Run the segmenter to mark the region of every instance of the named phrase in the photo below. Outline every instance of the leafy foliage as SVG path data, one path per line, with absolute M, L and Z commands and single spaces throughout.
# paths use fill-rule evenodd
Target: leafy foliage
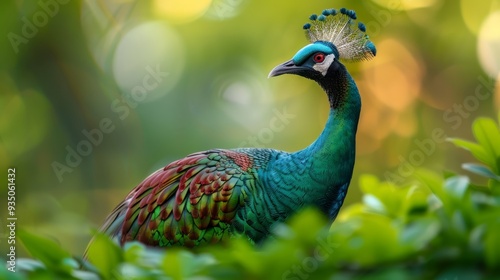
M 485 118 L 477 118 L 473 124 L 473 132 L 476 139 L 477 143 L 472 142 L 459 139 L 450 139 L 450 141 L 456 145 L 471 152 L 475 158 L 485 165 L 482 165 L 467 163 L 463 165 L 464 169 L 488 179 L 488 189 L 495 194 L 500 194 L 500 129 L 493 119 Z M 500 113 L 498 120 L 500 124 Z
M 500 267 L 500 129 L 492 119 L 481 118 L 474 121 L 473 130 L 477 143 L 456 139 L 449 140 L 457 146 L 469 150 L 483 165 L 465 163 L 464 168 L 487 179 L 487 186 L 477 186 L 471 183 L 468 177 L 454 174 L 443 176 L 427 170 L 420 170 L 415 174 L 416 182 L 401 186 L 388 182 L 381 182 L 376 176 L 362 175 L 359 185 L 364 195 L 363 200 L 344 209 L 329 231 L 325 229 L 326 219 L 314 209 L 307 209 L 274 229 L 276 238 L 269 240 L 257 248 L 241 237 L 235 238 L 224 244 L 199 248 L 193 251 L 181 248 L 163 249 L 148 248 L 137 242 L 128 243 L 124 248 L 120 248 L 103 234 L 96 234 L 94 245 L 89 250 L 89 261 L 73 258 L 53 240 L 26 232 L 19 232 L 19 237 L 27 249 L 36 260 L 26 259 L 18 260 L 18 268 L 23 274 L 16 274 L 17 279 L 179 279 L 323 279 L 330 277 L 349 279 L 361 277 L 365 279 L 483 279 L 494 278 Z M 9 275 L 5 268 L 0 268 L 0 275 Z

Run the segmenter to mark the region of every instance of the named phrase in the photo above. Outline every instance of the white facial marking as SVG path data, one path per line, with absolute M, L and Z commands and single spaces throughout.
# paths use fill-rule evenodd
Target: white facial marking
M 325 57 L 324 61 L 320 63 L 316 63 L 312 68 L 319 72 L 324 76 L 325 76 L 330 66 L 334 60 L 335 59 L 335 55 L 334 54 L 330 54 Z

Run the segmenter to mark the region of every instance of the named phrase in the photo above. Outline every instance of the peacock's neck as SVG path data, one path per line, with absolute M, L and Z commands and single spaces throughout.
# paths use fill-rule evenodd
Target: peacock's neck
M 327 93 L 330 100 L 330 113 L 324 129 L 318 139 L 305 149 L 291 154 L 282 154 L 271 164 L 269 172 L 262 174 L 268 182 L 273 182 L 271 195 L 280 201 L 287 202 L 277 206 L 276 215 L 285 214 L 305 205 L 314 205 L 318 207 L 333 220 L 337 214 L 344 199 L 353 171 L 355 156 L 355 139 L 361 104 L 360 97 L 356 86 L 349 74 L 346 72 L 338 77 L 334 77 L 320 83 Z
M 297 154 L 309 158 L 311 165 L 310 175 L 315 180 L 328 187 L 339 186 L 349 182 L 351 178 L 355 157 L 355 141 L 356 133 L 361 107 L 361 102 L 358 90 L 352 78 L 344 67 L 344 71 L 337 72 L 335 76 L 320 82 L 320 84 L 327 93 L 330 103 L 330 110 L 328 119 L 324 129 L 318 139 L 305 149 Z

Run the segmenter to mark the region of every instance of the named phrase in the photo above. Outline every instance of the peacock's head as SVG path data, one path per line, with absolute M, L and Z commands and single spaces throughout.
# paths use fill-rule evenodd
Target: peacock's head
M 376 55 L 376 48 L 365 33 L 366 30 L 365 25 L 360 22 L 355 24 L 356 16 L 354 11 L 343 8 L 338 11 L 334 9 L 324 10 L 320 16 L 314 15 L 310 17 L 311 22 L 304 25 L 307 37 L 312 43 L 298 51 L 292 59 L 277 66 L 270 72 L 269 77 L 278 76 L 284 74 L 294 74 L 318 81 L 337 71 L 344 69 L 340 61 L 356 61 L 369 59 Z

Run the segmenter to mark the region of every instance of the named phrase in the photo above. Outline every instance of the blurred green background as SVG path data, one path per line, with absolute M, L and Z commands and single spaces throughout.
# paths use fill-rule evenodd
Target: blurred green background
M 266 147 L 289 151 L 301 150 L 319 135 L 327 118 L 328 106 L 324 93 L 314 82 L 293 76 L 268 79 L 267 75 L 274 66 L 292 57 L 297 50 L 307 44 L 302 28 L 311 13 L 320 13 L 323 9 L 346 7 L 355 10 L 378 50 L 377 57 L 371 61 L 347 65 L 361 92 L 363 107 L 358 131 L 357 162 L 346 204 L 360 200 L 358 177 L 364 173 L 372 173 L 383 179 L 407 181 L 416 166 L 442 170 L 445 165 L 459 171 L 461 162 L 471 161 L 467 152 L 457 151 L 452 145 L 431 140 L 436 129 L 447 136 L 470 138 L 470 124 L 476 116 L 496 116 L 495 112 L 500 106 L 500 83 L 495 82 L 500 70 L 500 0 L 444 0 L 301 1 L 227 0 L 158 0 L 148 1 L 118 0 L 84 1 L 54 0 L 28 1 L 5 1 L 0 4 L 0 104 L 0 169 L 5 182 L 8 168 L 15 167 L 17 172 L 17 225 L 32 231 L 53 236 L 75 255 L 82 254 L 92 232 L 132 188 L 153 171 L 190 153 L 211 148 Z M 7 183 L 0 189 L 1 205 L 6 205 Z M 2 206 L 0 218 L 6 222 L 6 207 Z M 6 239 L 0 237 L 0 245 L 3 253 Z

